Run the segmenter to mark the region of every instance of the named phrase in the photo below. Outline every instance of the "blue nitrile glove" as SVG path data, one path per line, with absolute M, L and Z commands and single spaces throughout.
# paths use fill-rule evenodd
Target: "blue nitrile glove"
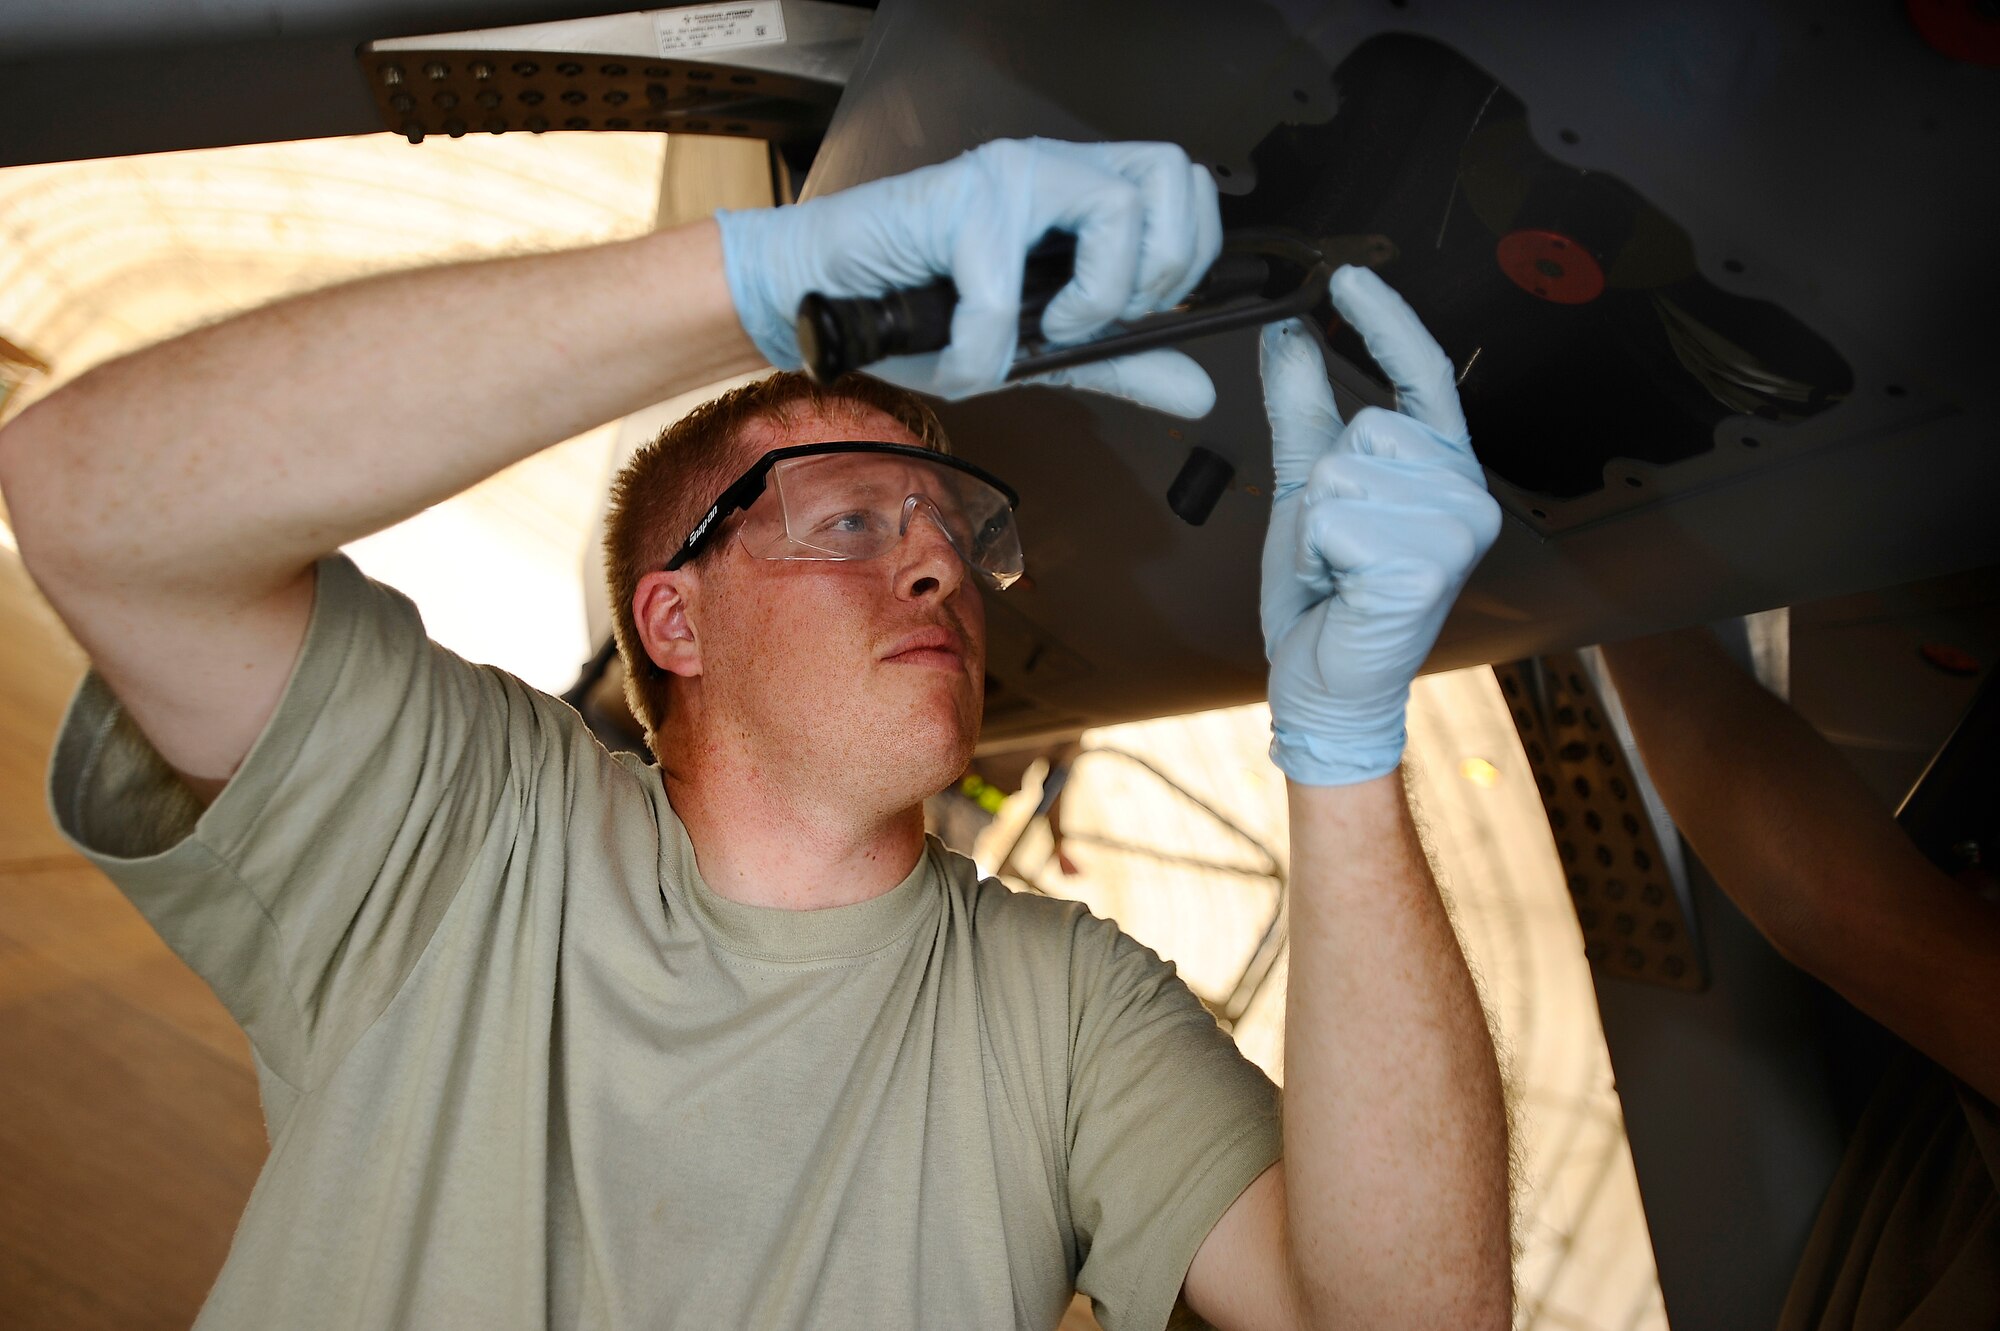
M 1333 305 L 1362 336 L 1371 355 L 1397 389 L 1399 409 L 1363 408 L 1345 427 L 1338 415 L 1320 348 L 1303 324 L 1291 320 L 1262 330 L 1261 369 L 1274 446 L 1274 508 L 1264 550 L 1261 619 L 1269 661 L 1274 762 L 1291 778 L 1306 785 L 1348 785 L 1390 773 L 1402 759 L 1408 691 L 1462 585 L 1497 535 L 1501 517 L 1473 454 L 1448 359 L 1405 302 L 1370 271 L 1346 267 L 1329 283 Z
M 1221 231 L 1215 186 L 1208 172 L 1171 144 L 1083 144 L 1034 139 L 992 142 L 947 162 L 786 207 L 719 213 L 728 285 L 744 328 L 765 358 L 782 370 L 801 367 L 794 322 L 800 300 L 811 291 L 838 297 L 872 296 L 950 276 L 959 295 L 949 346 L 940 353 L 885 359 L 868 372 L 919 391 L 955 398 L 1002 387 L 1016 347 L 1024 255 L 1052 228 L 1077 235 L 1075 278 L 1050 301 L 1042 320 L 1044 334 L 1059 342 L 1083 341 L 1115 320 L 1136 318 L 1184 299 L 1220 253 Z M 1035 381 L 1095 389 L 1181 416 L 1204 416 L 1214 404 L 1214 387 L 1200 367 L 1179 352 L 1155 351 L 1039 375 Z

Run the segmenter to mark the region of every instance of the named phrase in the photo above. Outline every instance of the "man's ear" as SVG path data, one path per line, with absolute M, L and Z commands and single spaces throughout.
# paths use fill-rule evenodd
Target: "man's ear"
M 643 576 L 635 589 L 632 608 L 638 635 L 648 657 L 661 669 L 684 678 L 698 677 L 702 672 L 700 647 L 690 612 L 690 601 L 699 595 L 700 573 L 691 567 L 673 571 L 656 571 Z

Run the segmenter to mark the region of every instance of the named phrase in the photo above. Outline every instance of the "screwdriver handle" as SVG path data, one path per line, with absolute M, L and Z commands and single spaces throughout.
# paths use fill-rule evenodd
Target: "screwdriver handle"
M 826 384 L 884 358 L 937 351 L 947 347 L 958 296 L 955 284 L 947 277 L 920 287 L 892 290 L 879 297 L 839 298 L 811 292 L 802 300 L 796 315 L 796 331 L 806 374 L 816 382 Z M 1041 312 L 1074 274 L 1074 235 L 1051 230 L 1028 253 L 1024 264 L 1019 334 L 1024 341 L 1039 333 Z

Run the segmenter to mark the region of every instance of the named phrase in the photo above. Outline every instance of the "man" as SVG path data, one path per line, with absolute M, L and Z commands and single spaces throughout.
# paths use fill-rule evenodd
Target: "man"
M 1806 1245 L 1779 1323 L 1779 1331 L 1902 1331 L 2000 1326 L 2000 1113 L 2000 1043 L 2000 908 L 1927 861 L 1827 741 L 1731 661 L 1706 629 L 1605 645 L 1603 653 L 1649 770 L 1670 813 L 1722 887 L 1777 950 L 1908 1043 L 1913 1052 L 1895 1058 L 1858 1124 Z
M 1078 234 L 1076 274 L 1043 321 L 1065 339 L 1179 300 L 1219 248 L 1214 185 L 1173 147 L 994 143 L 952 162 L 791 208 L 741 213 L 611 246 L 393 275 L 279 304 L 106 366 L 26 412 L 0 439 L 0 472 L 26 563 L 93 659 L 52 764 L 58 820 L 219 993 L 252 1037 L 273 1144 L 203 1326 L 1052 1326 L 1076 1286 L 1110 1328 L 1162 1326 L 1178 1296 L 1219 1327 L 1506 1325 L 1509 1306 L 1506 1140 L 1496 1067 L 1478 1002 L 1410 825 L 1397 774 L 1408 685 L 1456 591 L 1497 530 L 1441 351 L 1371 274 L 1341 273 L 1332 294 L 1402 391 L 1403 410 L 1338 420 L 1317 348 L 1296 325 L 1267 330 L 1262 348 L 1278 475 L 1263 601 L 1277 758 L 1293 779 L 1293 948 L 1285 1112 L 1163 962 L 1075 906 L 1012 895 L 923 840 L 920 802 L 963 770 L 981 713 L 982 593 L 1021 571 L 1005 486 L 936 454 L 915 401 L 868 387 L 820 395 L 784 379 L 668 470 L 679 485 L 623 484 L 611 541 L 622 643 L 660 766 L 608 758 L 560 703 L 428 644 L 412 607 L 332 552 L 584 427 L 758 365 L 797 366 L 789 316 L 806 290 L 862 295 L 948 273 L 962 294 L 947 351 L 882 367 L 901 383 L 950 396 L 999 387 L 1012 350 L 1022 255 L 1051 226 Z M 1200 415 L 1214 390 L 1186 357 L 1160 352 L 1068 372 L 1062 381 Z

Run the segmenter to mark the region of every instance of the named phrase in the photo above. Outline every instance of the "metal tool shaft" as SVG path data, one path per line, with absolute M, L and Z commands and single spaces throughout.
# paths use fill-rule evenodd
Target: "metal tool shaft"
M 1271 228 L 1231 232 L 1216 262 L 1182 304 L 1080 343 L 1056 344 L 1041 335 L 1041 315 L 1073 275 L 1074 237 L 1052 231 L 1029 254 L 1024 269 L 1018 352 L 1007 376 L 1011 381 L 1056 369 L 1170 345 L 1195 337 L 1307 313 L 1324 295 L 1328 276 L 1344 262 L 1378 266 L 1396 257 L 1395 245 L 1382 236 L 1349 236 L 1314 242 L 1292 232 Z M 799 343 L 807 374 L 822 384 L 886 358 L 941 350 L 948 344 L 958 291 L 948 278 L 921 287 L 894 291 L 879 297 L 837 298 L 811 293 L 802 301 L 796 318 Z

